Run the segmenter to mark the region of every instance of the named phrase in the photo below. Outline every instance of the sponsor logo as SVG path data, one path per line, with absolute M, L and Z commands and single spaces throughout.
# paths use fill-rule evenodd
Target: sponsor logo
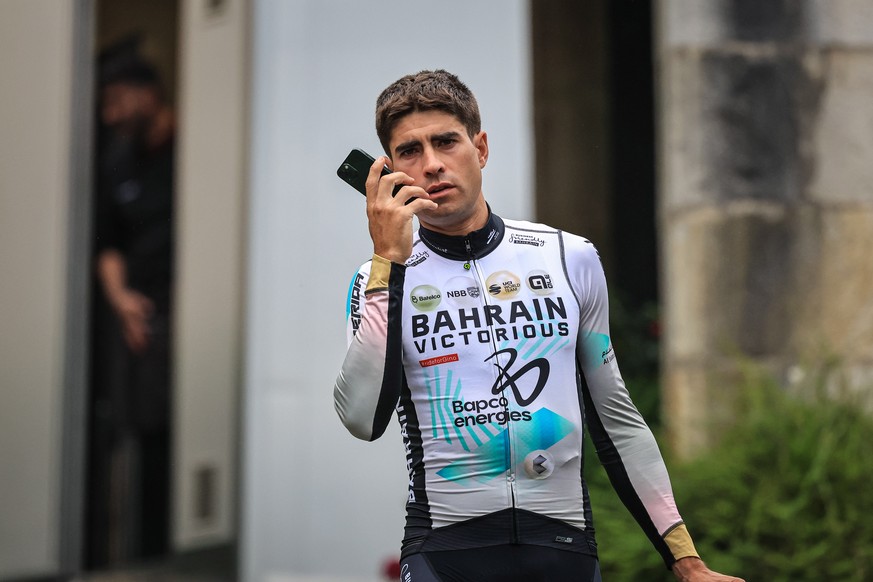
M 533 415 L 528 411 L 508 410 L 509 402 L 504 396 L 487 400 L 483 399 L 475 401 L 452 400 L 452 411 L 455 415 L 453 422 L 458 428 L 490 424 L 505 425 L 510 422 L 531 421 Z M 472 413 L 467 416 L 463 413 Z
M 495 352 L 483 361 L 494 360 L 499 373 L 492 387 L 492 394 L 496 395 L 504 392 L 506 388 L 510 388 L 519 406 L 527 406 L 534 402 L 544 388 L 549 377 L 550 369 L 549 361 L 544 358 L 532 359 L 512 373 L 511 369 L 517 360 L 518 354 L 517 350 L 513 348 L 506 348 Z M 533 369 L 538 371 L 536 381 L 529 395 L 524 397 L 519 386 L 519 381 Z M 501 366 L 501 358 L 496 357 L 502 354 L 506 354 L 509 360 Z
M 555 541 L 557 542 L 569 544 L 573 542 L 573 538 L 571 537 L 560 536 L 556 536 Z
M 415 287 L 410 293 L 410 300 L 415 308 L 421 311 L 432 311 L 440 304 L 442 297 L 441 291 L 434 286 L 425 284 Z
M 539 238 L 532 235 L 514 233 L 509 236 L 509 242 L 513 244 L 523 244 L 532 246 L 541 247 L 545 245 L 545 241 Z
M 458 276 L 452 278 L 446 282 L 445 286 L 446 290 L 444 295 L 448 303 L 456 307 L 472 307 L 479 304 L 478 300 L 481 295 L 481 291 L 474 279 L 464 276 Z
M 437 365 L 459 361 L 459 357 L 457 353 L 440 356 L 419 361 L 421 367 L 429 367 Z
M 350 290 L 349 305 L 349 317 L 352 325 L 353 333 L 356 333 L 360 326 L 362 314 L 361 313 L 361 291 L 364 278 L 362 274 L 358 273 Z
M 491 274 L 486 280 L 486 284 L 489 294 L 499 299 L 504 300 L 510 299 L 518 295 L 521 287 L 521 283 L 519 277 L 509 271 L 503 270 Z
M 553 284 L 550 276 L 547 272 L 540 270 L 534 270 L 527 274 L 526 281 L 530 290 L 539 295 L 548 295 L 553 293 Z
M 405 265 L 408 267 L 414 267 L 420 264 L 430 257 L 428 251 L 423 251 L 414 254 L 406 261 Z
M 401 429 L 401 434 L 404 445 L 406 458 L 406 464 L 408 476 L 408 502 L 414 503 L 416 501 L 414 485 L 413 456 L 412 449 L 408 433 L 408 418 L 404 404 L 398 404 L 398 419 Z
M 524 460 L 524 469 L 526 473 L 530 478 L 540 480 L 547 478 L 554 472 L 554 460 L 551 453 L 545 450 L 534 450 L 527 455 Z
M 458 346 L 527 340 L 536 338 L 567 337 L 570 333 L 567 310 L 561 297 L 535 297 L 528 303 L 518 300 L 505 305 L 488 305 L 469 308 L 443 309 L 430 313 L 420 313 L 412 315 L 410 324 L 413 344 L 418 354 L 424 354 L 429 351 L 449 351 Z
M 409 563 L 404 563 L 401 570 L 401 582 L 412 582 L 412 574 L 409 570 Z

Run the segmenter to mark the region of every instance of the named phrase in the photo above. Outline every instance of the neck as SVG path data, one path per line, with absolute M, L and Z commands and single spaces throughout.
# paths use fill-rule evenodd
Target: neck
M 454 260 L 467 260 L 480 258 L 488 254 L 499 244 L 503 237 L 504 229 L 503 221 L 486 207 L 486 221 L 481 228 L 466 232 L 462 235 L 451 235 L 429 229 L 425 224 L 419 230 L 419 237 L 424 244 L 441 256 Z
M 419 217 L 420 224 L 431 231 L 450 236 L 463 236 L 469 233 L 480 229 L 484 227 L 488 220 L 490 212 L 484 198 L 481 194 L 471 214 L 458 222 L 454 222 L 450 224 L 441 224 L 428 222 L 426 218 Z

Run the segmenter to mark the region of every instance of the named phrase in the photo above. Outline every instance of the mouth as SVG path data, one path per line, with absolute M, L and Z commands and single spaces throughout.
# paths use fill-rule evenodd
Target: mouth
M 431 195 L 438 195 L 446 190 L 454 187 L 453 184 L 446 182 L 440 182 L 429 187 L 426 191 Z

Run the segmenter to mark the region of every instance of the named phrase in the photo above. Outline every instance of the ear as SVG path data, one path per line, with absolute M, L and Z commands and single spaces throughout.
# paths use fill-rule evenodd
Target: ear
M 484 168 L 487 162 L 489 153 L 487 138 L 487 132 L 481 131 L 473 137 L 473 143 L 476 149 L 477 149 L 480 168 Z

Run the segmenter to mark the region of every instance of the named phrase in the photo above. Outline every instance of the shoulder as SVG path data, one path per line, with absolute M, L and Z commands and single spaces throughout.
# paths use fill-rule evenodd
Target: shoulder
M 506 238 L 510 243 L 529 244 L 543 244 L 537 237 L 557 237 L 560 241 L 565 258 L 573 262 L 594 263 L 599 264 L 600 260 L 598 251 L 593 243 L 585 237 L 561 230 L 545 224 L 528 221 L 504 219 L 506 227 Z
M 507 219 L 503 218 L 503 221 L 507 232 L 533 232 L 545 234 L 557 234 L 559 231 L 551 226 L 540 223 L 531 222 L 531 221 Z
M 547 225 L 528 221 L 512 220 L 508 220 L 504 219 L 505 228 L 503 242 L 512 245 L 517 245 L 527 247 L 543 247 L 549 244 L 557 243 L 561 233 L 556 229 Z
M 568 257 L 591 264 L 600 264 L 600 258 L 599 253 L 595 245 L 588 239 L 582 236 L 564 232 L 562 234 L 566 251 Z

